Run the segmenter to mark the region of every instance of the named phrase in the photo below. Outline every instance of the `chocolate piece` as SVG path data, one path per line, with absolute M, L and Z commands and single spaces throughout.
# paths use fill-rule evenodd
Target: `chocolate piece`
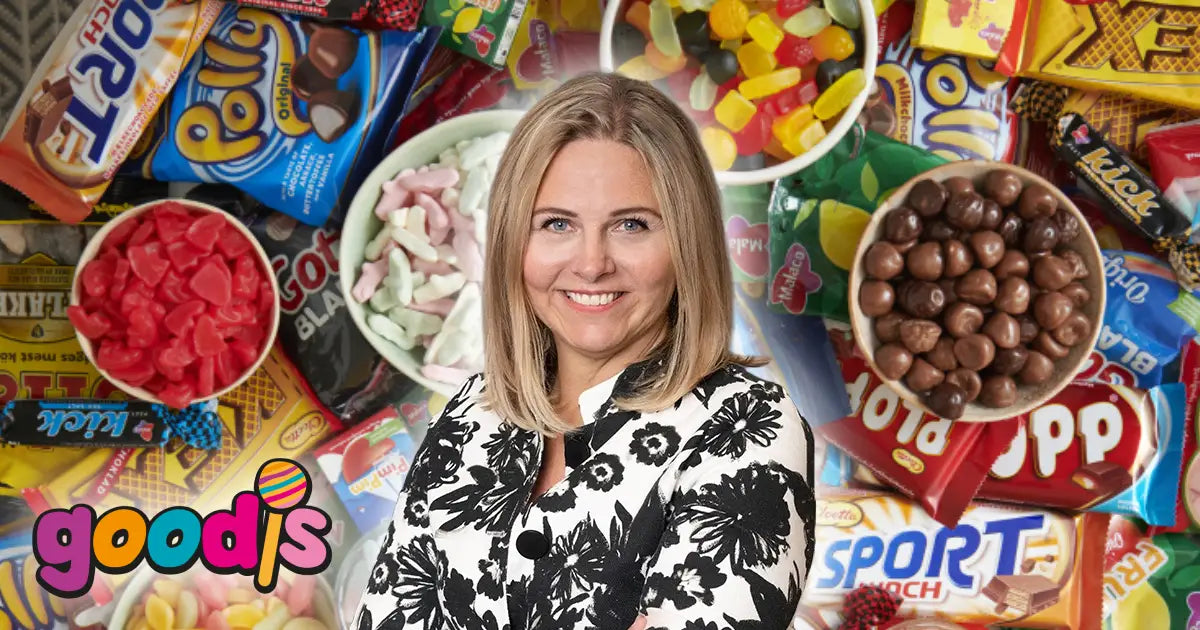
M 290 75 L 292 92 L 300 99 L 306 101 L 310 100 L 314 94 L 336 88 L 336 81 L 326 76 L 318 70 L 308 57 L 302 57 L 294 64 Z
M 981 590 L 984 596 L 997 603 L 998 613 L 1010 607 L 1023 616 L 1032 615 L 1053 605 L 1059 601 L 1060 585 L 1041 575 L 997 575 Z
M 1018 215 L 1010 212 L 1004 216 L 996 230 L 1002 237 L 1006 246 L 1010 248 L 1015 247 L 1022 242 L 1024 222 Z
M 961 386 L 944 381 L 932 388 L 926 396 L 926 405 L 939 417 L 952 420 L 956 420 L 962 417 L 966 402 L 966 392 Z
M 1043 329 L 1052 330 L 1056 328 L 1064 322 L 1073 309 L 1071 300 L 1057 291 L 1052 291 L 1040 295 L 1035 298 L 1033 309 L 1034 318 Z
M 1028 257 L 1023 253 L 1015 249 L 1007 249 L 998 263 L 991 269 L 997 280 L 1003 280 L 1010 277 L 1016 277 L 1025 278 L 1028 274 L 1030 270 L 1030 263 Z
M 943 257 L 945 262 L 944 275 L 949 278 L 955 278 L 961 276 L 971 269 L 974 263 L 974 258 L 969 249 L 961 241 L 952 239 L 942 242 L 943 252 Z
M 892 311 L 876 318 L 873 324 L 875 333 L 879 340 L 884 343 L 891 343 L 899 340 L 899 325 L 906 319 L 904 315 L 896 311 Z
M 1038 217 L 1026 225 L 1022 245 L 1027 255 L 1051 250 L 1059 243 L 1059 236 L 1057 227 L 1051 219 L 1044 217 Z
M 948 307 L 943 318 L 943 323 L 947 332 L 955 338 L 961 338 L 975 333 L 981 328 L 984 321 L 984 316 L 982 311 L 978 306 L 964 302 L 957 302 Z
M 972 234 L 968 239 L 978 265 L 986 269 L 990 269 L 998 264 L 1005 254 L 1005 247 L 1003 239 L 996 231 L 980 231 Z
M 984 202 L 982 217 L 978 227 L 985 230 L 996 230 L 1003 218 L 1004 212 L 998 203 L 992 199 L 985 199 Z
M 932 217 L 941 212 L 949 195 L 943 185 L 930 179 L 924 179 L 915 183 L 908 195 L 907 203 L 923 217 Z
M 1037 564 L 1037 560 L 1033 558 L 1026 558 L 1021 565 L 1021 571 L 1024 573 L 1031 573 L 1035 569 Z
M 933 219 L 928 221 L 922 234 L 921 240 L 939 242 L 958 238 L 959 234 L 958 230 L 941 219 Z
M 1018 205 L 1018 212 L 1022 218 L 1031 221 L 1040 217 L 1048 218 L 1055 214 L 1057 207 L 1057 201 L 1052 193 L 1043 185 L 1036 183 L 1024 189 L 1019 198 Z
M 944 262 L 941 245 L 937 243 L 921 243 L 908 252 L 906 259 L 906 267 L 910 275 L 919 280 L 933 281 L 940 278 L 944 270 Z
M 997 284 L 995 278 L 989 270 L 976 268 L 959 278 L 955 286 L 957 296 L 959 300 L 982 306 L 991 304 L 997 296 Z
M 1009 407 L 1015 403 L 1017 396 L 1017 386 L 1015 382 L 1010 376 L 994 375 L 983 379 L 979 400 L 985 406 L 999 409 Z
M 1079 282 L 1071 282 L 1060 290 L 1061 293 L 1069 298 L 1075 307 L 1082 307 L 1090 301 L 1090 291 Z
M 898 343 L 889 343 L 877 348 L 874 358 L 881 375 L 888 379 L 895 380 L 905 375 L 909 370 L 913 361 L 913 354 Z
M 1041 330 L 1035 319 L 1030 314 L 1026 313 L 1018 316 L 1018 321 L 1020 325 L 1021 335 L 1021 343 L 1027 344 L 1033 341 Z
M 1069 349 L 1056 341 L 1048 331 L 1042 330 L 1037 336 L 1032 343 L 1032 348 L 1052 359 L 1056 360 L 1064 358 L 1069 354 Z
M 957 279 L 944 277 L 936 282 L 940 288 L 941 287 L 945 295 L 945 301 L 947 305 L 951 304 L 958 301 L 957 294 L 954 287 Z
M 1033 266 L 1033 281 L 1040 288 L 1052 291 L 1056 291 L 1067 285 L 1074 277 L 1074 270 L 1069 262 L 1055 255 L 1047 255 L 1036 261 Z
M 955 340 L 954 351 L 961 367 L 973 370 L 981 370 L 989 365 L 995 357 L 995 346 L 992 340 L 984 334 L 974 333 Z
M 901 341 L 908 350 L 915 354 L 919 354 L 932 350 L 943 332 L 941 327 L 936 323 L 926 319 L 909 319 L 900 324 L 899 330 Z
M 1072 347 L 1088 339 L 1092 330 L 1092 326 L 1087 316 L 1078 311 L 1073 311 L 1061 325 L 1054 329 L 1052 334 L 1055 340 L 1064 346 Z
M 1053 373 L 1054 369 L 1053 362 L 1050 358 L 1038 351 L 1029 351 L 1025 362 L 1017 376 L 1024 385 L 1035 385 L 1043 383 L 1048 380 Z
M 975 192 L 975 187 L 973 182 L 968 178 L 960 176 L 955 176 L 947 179 L 942 182 L 942 186 L 948 191 L 948 198 L 956 194 L 960 194 L 970 192 Z
M 1081 488 L 1096 495 L 1096 499 L 1091 504 L 1098 503 L 1114 496 L 1132 485 L 1134 480 L 1130 472 L 1123 467 L 1115 463 L 1101 460 L 1089 463 L 1075 470 L 1071 475 L 1071 481 Z
M 1066 209 L 1061 209 L 1052 216 L 1059 231 L 1060 242 L 1067 243 L 1073 241 L 1078 235 L 1080 231 L 1080 224 L 1076 216 Z
M 1089 271 L 1081 255 L 1073 250 L 1064 248 L 1059 251 L 1058 256 L 1067 262 L 1072 270 L 1074 279 L 1082 279 L 1088 277 Z
M 904 268 L 905 263 L 904 258 L 896 249 L 893 244 L 885 241 L 877 241 L 870 246 L 864 256 L 864 267 L 869 277 L 881 280 L 888 280 L 899 274 Z
M 309 39 L 307 55 L 317 70 L 330 79 L 336 79 L 346 72 L 353 64 L 357 53 L 359 36 L 345 29 L 339 27 L 322 25 L 314 29 Z
M 1030 353 L 1024 345 L 1018 345 L 1014 347 L 998 349 L 990 368 L 995 374 L 1011 376 L 1017 374 L 1024 366 Z
M 983 189 L 986 195 L 994 200 L 1001 206 L 1007 207 L 1013 205 L 1021 196 L 1023 185 L 1020 179 L 1012 172 L 997 169 L 986 173 Z
M 982 220 L 983 212 L 983 197 L 972 191 L 951 196 L 945 207 L 945 216 L 948 223 L 957 228 L 968 231 L 976 229 Z
M 978 396 L 981 390 L 982 382 L 979 374 L 975 371 L 964 368 L 958 368 L 945 375 L 945 381 L 956 385 L 963 389 L 966 395 L 966 402 L 973 402 Z
M 73 98 L 70 76 L 64 76 L 54 82 L 44 79 L 41 86 L 42 93 L 31 99 L 26 106 L 26 116 L 24 134 L 26 142 L 32 147 L 42 144 L 51 137 L 58 128 Z
M 1009 277 L 1000 282 L 996 295 L 993 306 L 1003 312 L 1013 315 L 1018 315 L 1027 312 L 1031 297 L 1031 292 L 1028 284 L 1023 278 L 1015 277 Z
M 990 338 L 997 348 L 1007 349 L 1016 347 L 1020 341 L 1020 329 L 1018 321 L 1011 315 L 1003 312 L 996 312 L 989 317 L 982 328 L 982 332 Z
M 945 295 L 941 288 L 935 283 L 923 281 L 910 281 L 902 284 L 897 296 L 897 302 L 901 309 L 910 315 L 915 317 L 928 319 L 936 316 L 941 313 L 946 303 Z
M 353 124 L 358 113 L 359 94 L 355 91 L 327 90 L 314 94 L 309 100 L 309 117 L 313 130 L 321 140 L 327 143 L 331 143 L 343 135 Z
M 945 376 L 944 373 L 933 366 L 922 358 L 915 358 L 912 365 L 904 378 L 905 385 L 917 393 L 926 392 L 944 381 Z
M 923 228 L 923 221 L 914 209 L 906 207 L 900 207 L 890 212 L 884 220 L 884 232 L 886 240 L 896 243 L 915 240 L 920 235 Z
M 870 317 L 876 317 L 887 313 L 892 310 L 895 300 L 895 293 L 892 285 L 885 281 L 879 280 L 869 280 L 862 283 L 860 287 L 860 306 L 863 313 Z
M 906 255 L 908 251 L 909 251 L 918 244 L 918 240 L 914 238 L 910 240 L 893 243 L 899 253 Z
M 939 369 L 948 372 L 958 368 L 958 362 L 953 350 L 954 345 L 954 341 L 951 337 L 943 336 L 937 340 L 933 348 L 925 353 L 923 356 L 930 364 Z

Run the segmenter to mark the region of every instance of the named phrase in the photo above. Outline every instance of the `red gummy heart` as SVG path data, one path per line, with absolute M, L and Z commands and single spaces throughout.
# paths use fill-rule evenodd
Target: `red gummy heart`
M 197 299 L 178 304 L 163 320 L 164 327 L 173 334 L 181 337 L 186 336 L 194 324 L 196 317 L 205 311 L 206 305 L 204 301 Z
M 198 356 L 213 356 L 225 350 L 227 345 L 217 328 L 215 321 L 211 315 L 203 314 L 197 317 L 193 333 L 193 346 Z
M 121 258 L 116 261 L 114 268 L 111 285 L 108 296 L 113 299 L 119 299 L 125 290 L 131 274 L 131 265 L 125 258 Z
M 205 397 L 211 395 L 215 390 L 215 357 L 201 357 L 196 364 L 196 395 L 199 397 Z
M 124 245 L 131 236 L 141 225 L 141 220 L 139 216 L 123 221 L 114 226 L 112 230 L 105 236 L 102 249 L 111 248 L 115 249 Z
M 90 314 L 81 306 L 74 305 L 67 308 L 67 315 L 75 329 L 88 338 L 94 340 L 103 337 L 112 327 L 111 320 L 102 312 Z
M 155 242 L 136 246 L 131 246 L 126 250 L 133 273 L 150 286 L 155 286 L 159 283 L 170 266 L 170 262 L 160 255 L 161 245 Z
M 216 384 L 219 388 L 223 388 L 233 383 L 240 374 L 240 368 L 236 364 L 236 359 L 233 354 L 232 350 L 226 349 L 215 356 L 214 367 Z
M 193 363 L 198 358 L 189 346 L 189 344 L 179 337 L 175 337 L 165 345 L 159 348 L 156 355 L 156 362 L 160 365 L 167 368 L 184 368 Z
M 136 291 L 127 290 L 121 298 L 119 305 L 119 312 L 125 319 L 129 319 L 132 313 L 144 309 L 151 300 L 140 292 Z
M 246 366 L 253 365 L 258 357 L 258 351 L 256 346 L 245 342 L 239 339 L 235 339 L 227 344 L 233 350 L 234 354 L 240 361 L 242 365 Z
M 228 259 L 234 259 L 250 251 L 253 247 L 251 243 L 241 231 L 230 225 L 226 225 L 219 239 L 216 244 L 218 250 Z
M 216 261 L 210 259 L 202 265 L 198 271 L 193 275 L 188 284 L 194 294 L 214 304 L 220 306 L 228 303 L 231 296 L 231 275 L 227 267 Z
M 189 243 L 181 240 L 169 243 L 166 247 L 166 253 L 172 264 L 176 269 L 186 272 L 197 266 L 199 264 L 201 257 L 204 253 Z
M 111 376 L 125 383 L 135 387 L 143 387 L 149 381 L 158 374 L 154 366 L 149 362 L 143 361 L 129 368 L 122 370 L 114 370 L 110 372 Z
M 158 397 L 167 405 L 174 408 L 181 409 L 187 406 L 195 397 L 195 388 L 192 383 L 180 381 L 168 384 L 157 393 Z
M 234 272 L 232 276 L 232 293 L 235 298 L 251 300 L 257 296 L 260 279 L 255 260 L 249 254 L 243 254 L 237 258 Z
M 131 235 L 127 242 L 127 246 L 133 246 L 142 244 L 149 241 L 154 234 L 155 230 L 154 222 L 150 221 L 146 221 L 138 226 Z
M 215 213 L 209 213 L 199 219 L 194 221 L 188 228 L 185 234 L 186 240 L 204 252 L 211 252 L 226 225 L 226 220 L 223 215 Z
M 156 230 L 159 239 L 164 242 L 174 242 L 183 237 L 189 227 L 190 219 L 186 214 L 180 215 L 169 212 L 162 212 L 156 209 L 153 216 Z
M 179 304 L 190 300 L 196 297 L 187 286 L 182 276 L 172 269 L 165 274 L 158 288 L 158 298 L 171 304 Z
M 159 338 L 157 324 L 147 308 L 134 311 L 128 315 L 129 326 L 127 334 L 129 346 L 135 348 L 149 348 L 157 343 Z
M 113 371 L 126 370 L 142 362 L 145 353 L 140 349 L 127 347 L 115 341 L 102 341 L 96 355 L 97 366 L 104 370 Z
M 85 266 L 81 273 L 80 283 L 85 293 L 90 296 L 103 296 L 110 288 L 115 265 L 109 259 L 102 258 L 94 260 Z

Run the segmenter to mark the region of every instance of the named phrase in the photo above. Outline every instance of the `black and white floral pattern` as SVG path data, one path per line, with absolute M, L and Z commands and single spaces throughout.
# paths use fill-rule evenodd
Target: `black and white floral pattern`
M 734 365 L 711 374 L 693 392 L 661 413 L 621 411 L 613 400 L 628 393 L 657 363 L 644 361 L 602 385 L 598 396 L 580 397 L 587 446 L 561 482 L 529 501 L 545 449 L 541 436 L 509 425 L 479 405 L 484 383 L 473 376 L 432 424 L 414 462 L 376 566 L 372 569 L 356 623 L 357 630 L 570 630 L 590 628 L 624 630 L 640 615 L 646 615 L 648 628 L 669 630 L 786 629 L 794 616 L 813 551 L 812 434 L 782 389 Z

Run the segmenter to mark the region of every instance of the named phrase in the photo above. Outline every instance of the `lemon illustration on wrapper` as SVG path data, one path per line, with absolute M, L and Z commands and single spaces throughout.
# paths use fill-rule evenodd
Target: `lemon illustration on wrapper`
M 833 200 L 827 199 L 821 201 L 818 207 L 819 221 L 819 239 L 823 253 L 838 268 L 847 271 L 851 268 L 858 243 L 871 216 L 868 212 L 860 208 Z
M 1131 630 L 1139 628 L 1160 628 L 1165 630 L 1173 628 L 1171 612 L 1161 594 L 1151 586 L 1149 582 L 1145 582 L 1128 593 L 1115 609 L 1112 615 L 1107 618 L 1104 623 L 1105 630 Z

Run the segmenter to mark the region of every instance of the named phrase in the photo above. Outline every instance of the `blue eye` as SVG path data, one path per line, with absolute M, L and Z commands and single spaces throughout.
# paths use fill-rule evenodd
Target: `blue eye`
M 569 226 L 567 219 L 557 217 L 551 218 L 543 222 L 542 229 L 548 229 L 555 232 L 561 232 L 566 230 Z
M 623 220 L 622 220 L 620 225 L 622 230 L 628 232 L 635 232 L 648 229 L 647 223 L 640 219 L 628 218 Z

